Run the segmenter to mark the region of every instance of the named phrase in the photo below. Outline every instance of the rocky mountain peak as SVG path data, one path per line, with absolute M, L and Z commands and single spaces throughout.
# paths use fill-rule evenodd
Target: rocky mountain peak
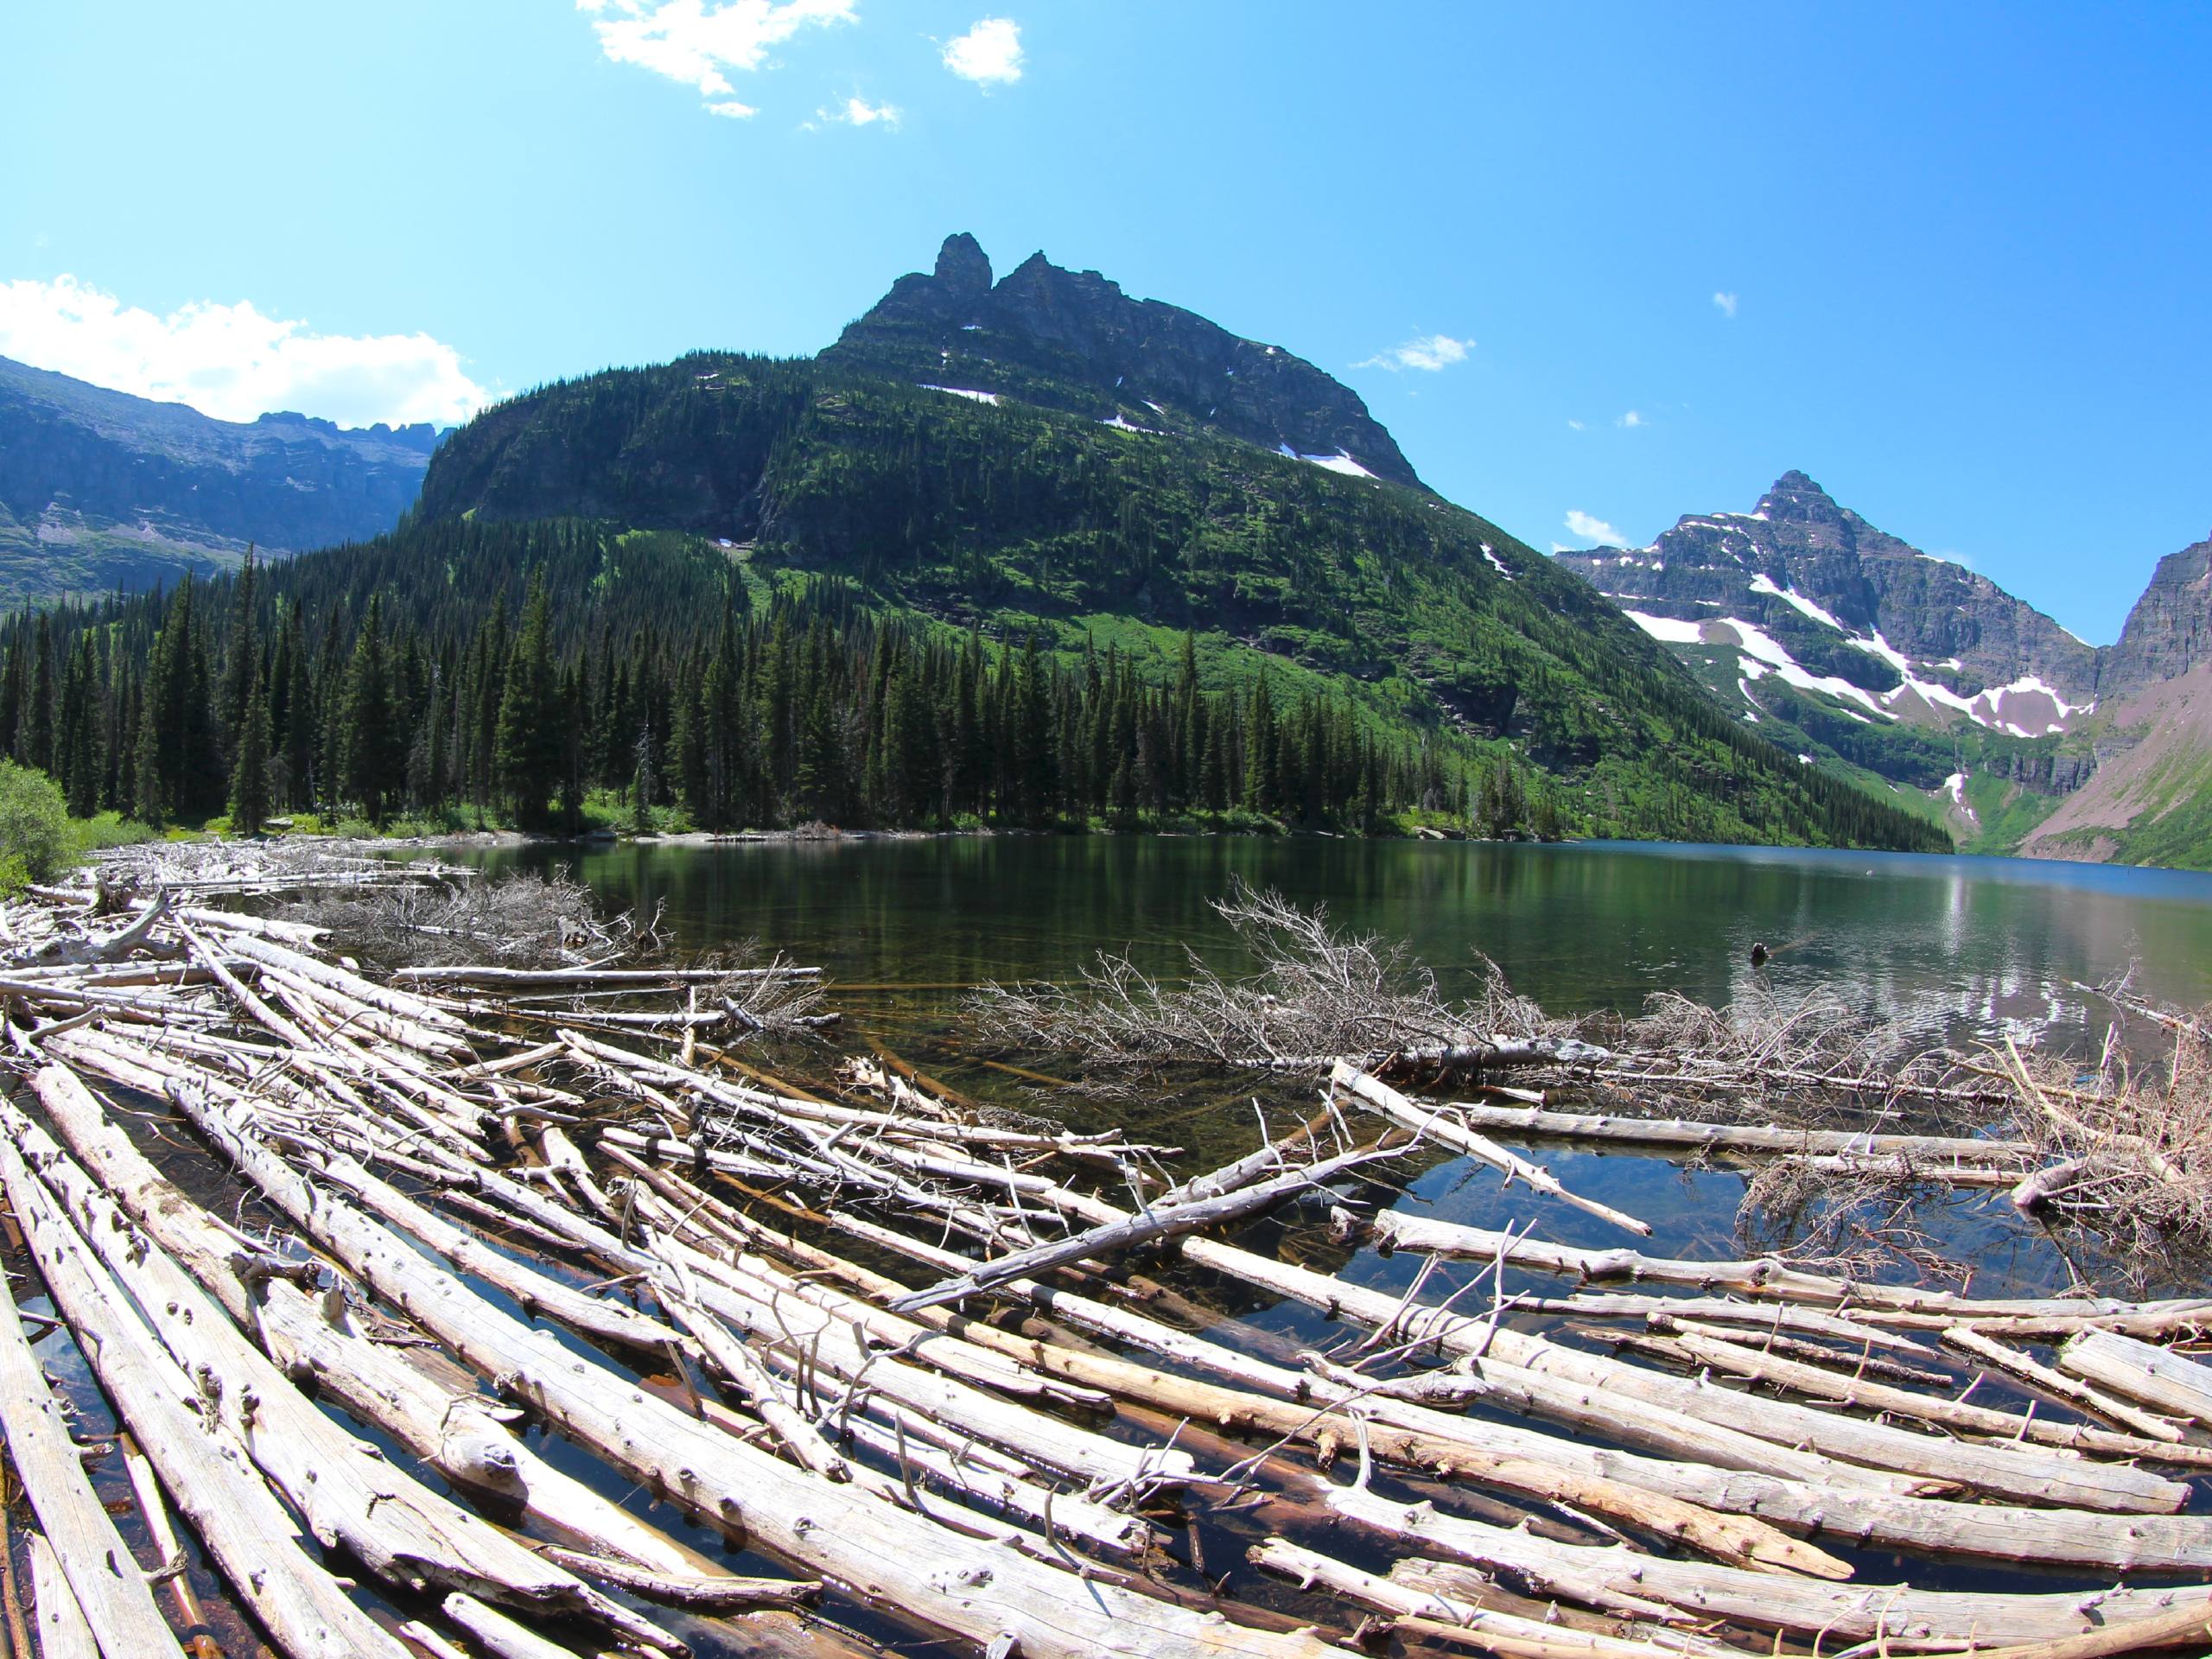
M 988 292 L 993 284 L 993 271 L 989 259 L 973 234 L 963 232 L 949 235 L 940 248 L 934 268 L 934 280 L 952 293 L 967 296 L 979 296 Z
M 1133 300 L 1101 272 L 1060 268 L 1039 251 L 994 283 L 989 258 L 971 234 L 948 237 L 931 273 L 905 275 L 822 356 L 824 361 L 936 388 L 984 392 L 1154 434 L 1224 435 L 1354 476 L 1367 476 L 1418 486 L 1421 482 L 1393 440 L 1353 391 L 1287 350 L 1236 336 L 1203 316 L 1162 302 Z
M 1783 474 L 1759 502 L 1758 512 L 1770 520 L 1807 525 L 1842 526 L 1849 516 L 1816 481 L 1802 472 L 1793 469 Z

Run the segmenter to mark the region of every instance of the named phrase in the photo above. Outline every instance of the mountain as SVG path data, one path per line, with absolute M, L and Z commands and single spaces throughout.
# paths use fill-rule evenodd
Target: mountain
M 2100 717 L 2087 734 L 2094 745 L 2096 770 L 2024 836 L 2018 849 L 2030 855 L 2212 868 L 2212 537 L 2164 557 L 2127 618 L 2118 641 L 2101 654 Z
M 973 238 L 954 236 L 928 276 L 908 275 L 816 360 L 777 361 L 719 352 L 551 385 L 488 410 L 445 441 L 429 471 L 413 524 L 376 552 L 394 572 L 422 548 L 423 577 L 451 593 L 450 549 L 429 553 L 429 526 L 588 521 L 613 537 L 560 626 L 650 577 L 647 531 L 702 537 L 754 592 L 784 593 L 824 578 L 852 583 L 868 607 L 946 632 L 979 627 L 1007 642 L 1037 638 L 1077 677 L 1107 652 L 1144 674 L 1169 677 L 1187 633 L 1200 682 L 1349 701 L 1373 732 L 1490 775 L 1529 768 L 1559 827 L 1573 833 L 1895 846 L 1944 845 L 1929 823 L 1829 774 L 1713 706 L 1682 667 L 1584 583 L 1489 522 L 1429 493 L 1355 394 L 1307 362 L 1168 305 L 1128 300 L 1110 281 L 1033 257 L 998 283 Z
M 1134 301 L 1097 271 L 1069 271 L 1036 254 L 994 284 L 991 262 L 972 236 L 962 233 L 945 240 L 931 274 L 908 273 L 822 356 L 825 363 L 955 392 L 997 397 L 1158 431 L 1217 433 L 1341 472 L 1411 485 L 1420 482 L 1394 441 L 1357 395 L 1310 363 L 1277 346 L 1239 338 L 1200 315 L 1155 300 Z
M 1738 647 L 1751 664 L 1742 698 L 1755 713 L 1760 700 L 1751 686 L 1770 671 L 1798 689 L 1822 692 L 1875 718 L 1947 727 L 1961 717 L 1989 729 L 2031 738 L 2063 731 L 2096 700 L 2099 652 L 1986 578 L 1956 563 L 1933 558 L 1842 507 L 1803 472 L 1784 473 L 1751 512 L 1686 515 L 1650 548 L 1558 554 L 1559 562 L 1585 575 L 1650 632 L 1670 643 Z
M 1923 553 L 1841 507 L 1803 473 L 1789 472 L 1749 513 L 1688 514 L 1649 547 L 1556 554 L 1681 659 L 1739 720 L 1873 787 L 1916 793 L 1971 851 L 2212 868 L 2212 538 L 2164 558 L 2113 646 L 2094 648 L 1979 574 Z
M 0 358 L 0 603 L 12 606 L 174 582 L 185 569 L 235 567 L 250 543 L 272 556 L 372 537 L 391 528 L 413 501 L 437 440 L 429 425 L 349 430 L 296 414 L 269 414 L 249 424 L 213 420 L 182 404 L 156 403 Z

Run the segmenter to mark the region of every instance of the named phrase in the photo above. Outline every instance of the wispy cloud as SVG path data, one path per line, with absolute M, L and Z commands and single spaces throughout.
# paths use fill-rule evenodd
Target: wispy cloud
M 1357 367 L 1378 366 L 1394 372 L 1410 370 L 1434 372 L 1465 360 L 1477 342 L 1471 339 L 1457 339 L 1440 333 L 1415 337 L 1353 365 Z
M 1639 411 L 1631 408 L 1617 418 L 1615 424 L 1622 429 L 1635 429 L 1645 427 L 1649 423 Z
M 706 107 L 710 114 L 728 118 L 741 119 L 749 118 L 758 113 L 757 108 L 734 100 L 725 100 L 709 104 Z
M 1625 546 L 1629 539 L 1610 524 L 1577 507 L 1567 512 L 1564 522 L 1570 533 L 1586 543 L 1611 546 Z
M 1733 319 L 1738 315 L 1738 296 L 1736 293 L 1728 291 L 1715 291 L 1712 296 L 1712 303 L 1727 318 Z
M 591 16 L 601 52 L 611 61 L 637 66 L 693 89 L 710 102 L 705 106 L 714 114 L 740 118 L 753 111 L 727 98 L 734 89 L 728 74 L 761 69 L 771 50 L 807 27 L 855 22 L 855 0 L 729 0 L 729 3 L 710 4 L 705 0 L 575 0 L 576 10 Z
M 901 123 L 903 113 L 899 108 L 887 104 L 871 105 L 857 95 L 847 99 L 843 104 L 817 108 L 813 119 L 802 124 L 803 130 L 815 130 L 824 125 L 844 124 L 858 128 L 880 124 L 887 130 L 895 130 Z
M 1567 421 L 1567 427 L 1572 430 L 1577 432 L 1582 432 L 1586 430 L 1586 423 L 1578 418 L 1569 417 Z
M 142 397 L 186 404 L 219 419 L 249 422 L 265 411 L 294 410 L 352 425 L 410 422 L 457 423 L 489 401 L 489 394 L 464 372 L 456 349 L 424 334 L 353 336 L 318 334 L 305 322 L 267 317 L 251 303 L 194 302 L 162 316 L 124 303 L 114 296 L 65 275 L 51 283 L 25 280 L 0 284 L 0 355 Z
M 966 33 L 945 45 L 942 54 L 944 66 L 957 76 L 983 86 L 1016 82 L 1023 76 L 1024 59 L 1019 23 L 1006 17 L 988 17 L 978 20 Z

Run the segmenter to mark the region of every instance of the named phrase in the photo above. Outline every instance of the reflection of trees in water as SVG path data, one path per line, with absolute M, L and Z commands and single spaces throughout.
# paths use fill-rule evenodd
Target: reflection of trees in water
M 496 863 L 571 861 L 610 905 L 667 900 L 669 922 L 683 944 L 702 950 L 753 934 L 856 984 L 1066 976 L 1101 949 L 1128 949 L 1141 967 L 1174 974 L 1186 942 L 1227 973 L 1241 969 L 1234 940 L 1208 906 L 1236 876 L 1306 904 L 1325 903 L 1340 925 L 1408 939 L 1451 996 L 1472 991 L 1478 951 L 1497 960 L 1520 989 L 1560 1014 L 1604 1007 L 1633 1010 L 1655 989 L 1725 1003 L 1762 982 L 1787 995 L 1822 985 L 1874 1017 L 1912 1022 L 1936 1042 L 2048 1026 L 2062 1039 L 2101 1026 L 2098 1014 L 2069 982 L 2098 982 L 2140 958 L 2139 988 L 2159 1000 L 2195 1004 L 2212 992 L 2212 905 L 2189 895 L 2212 880 L 2143 873 L 1824 853 L 1238 838 L 959 836 L 937 839 L 613 848 L 582 855 L 567 848 L 480 854 Z M 950 1010 L 918 997 L 899 1021 L 918 1027 L 950 1019 Z M 1754 938 L 1776 948 L 1764 969 L 1748 964 Z

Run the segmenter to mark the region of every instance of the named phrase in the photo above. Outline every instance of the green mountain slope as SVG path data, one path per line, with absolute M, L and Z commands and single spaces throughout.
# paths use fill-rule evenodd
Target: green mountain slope
M 1380 728 L 1474 762 L 1510 753 L 1553 776 L 1564 827 L 1573 833 L 1920 847 L 1948 844 L 1927 822 L 1808 767 L 1725 716 L 1675 662 L 1587 586 L 1487 522 L 1414 486 L 1353 475 L 1201 430 L 1156 435 L 1085 414 L 982 400 L 812 362 L 702 353 L 659 368 L 611 372 L 539 391 L 490 411 L 446 441 L 426 480 L 417 519 L 536 520 L 559 516 L 713 538 L 769 587 L 811 574 L 849 577 L 872 606 L 1021 638 L 1035 631 L 1064 652 L 1133 630 L 1188 630 L 1200 637 L 1202 672 L 1219 683 L 1245 681 L 1265 662 L 1350 696 Z

